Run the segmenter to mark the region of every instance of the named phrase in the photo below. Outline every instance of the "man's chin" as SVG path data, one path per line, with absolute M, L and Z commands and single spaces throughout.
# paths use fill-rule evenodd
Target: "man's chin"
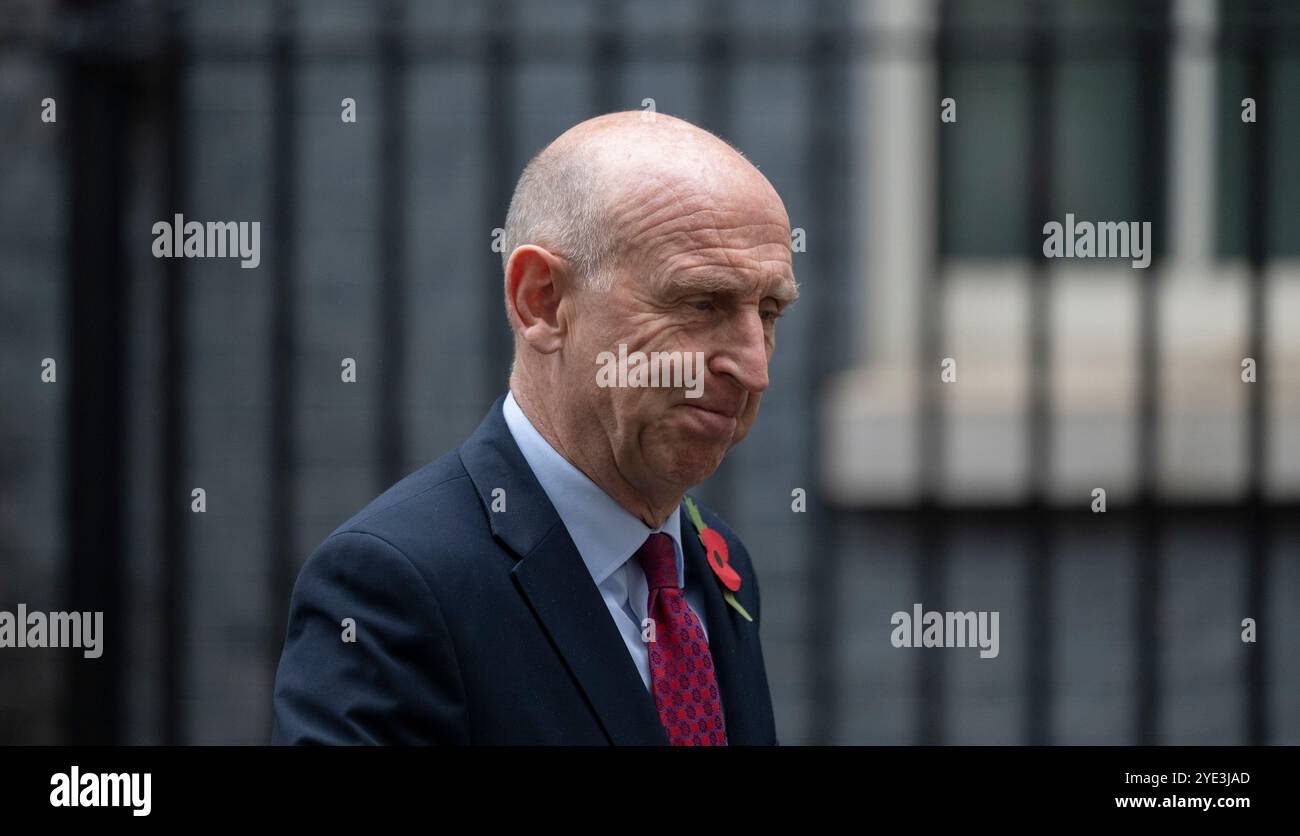
M 715 472 L 725 456 L 729 445 L 717 442 L 706 443 L 690 439 L 682 439 L 671 449 L 667 451 L 665 466 L 660 470 L 667 475 L 667 480 L 688 489 L 705 481 Z

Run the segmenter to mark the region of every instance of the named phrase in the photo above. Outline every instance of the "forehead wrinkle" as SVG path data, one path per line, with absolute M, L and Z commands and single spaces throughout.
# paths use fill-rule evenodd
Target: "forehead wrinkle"
M 751 284 L 728 269 L 711 267 L 690 269 L 668 273 L 662 283 L 669 288 L 689 292 L 712 293 L 727 293 L 744 296 L 751 288 Z M 764 285 L 764 298 L 771 297 L 785 305 L 797 300 L 799 293 L 798 285 L 788 264 L 778 259 L 768 259 L 763 262 L 777 262 L 782 269 L 775 271 L 759 271 L 763 274 L 760 280 Z
M 767 295 L 786 305 L 798 295 L 789 258 L 746 258 L 744 254 L 778 247 L 789 253 L 789 225 L 777 196 L 775 206 L 748 189 L 756 185 L 750 174 L 756 175 L 775 197 L 770 185 L 757 170 L 747 171 L 744 181 L 719 181 L 719 171 L 667 169 L 661 165 L 681 165 L 681 160 L 656 159 L 652 164 L 627 167 L 628 159 L 601 160 L 626 174 L 609 179 L 617 193 L 610 200 L 610 217 L 624 232 L 617 243 L 620 252 L 647 267 L 651 283 L 664 288 L 674 275 L 690 268 L 673 267 L 683 259 L 720 262 L 722 275 L 711 277 L 715 290 L 745 294 L 753 285 L 729 277 L 734 272 L 753 273 L 756 265 L 776 263 L 776 271 L 758 269 L 761 282 L 774 289 Z M 727 243 L 738 238 L 741 245 Z
M 683 195 L 671 180 L 680 178 L 664 177 L 655 172 L 647 172 L 643 176 L 646 181 L 624 189 L 623 200 L 633 203 L 630 221 L 644 220 L 653 221 L 629 236 L 629 240 L 644 236 L 654 237 L 655 231 L 662 226 L 685 223 L 700 214 L 714 210 L 696 195 Z
M 713 271 L 726 275 L 735 272 L 773 274 L 778 278 L 792 277 L 792 264 L 787 256 L 789 248 L 784 237 L 775 240 L 759 240 L 741 245 L 728 245 L 720 241 L 713 245 L 704 245 L 672 254 L 665 260 L 665 271 L 670 272 L 694 271 L 703 274 Z M 730 232 L 771 227 L 780 228 L 784 236 L 784 225 L 772 223 L 755 223 L 726 228 Z M 781 257 L 765 257 L 761 254 L 776 250 L 781 251 Z M 674 267 L 674 262 L 687 261 L 685 266 Z M 776 264 L 776 269 L 765 269 L 763 265 Z M 701 238 L 704 236 L 692 236 L 687 232 L 687 238 Z
M 656 245 L 662 246 L 666 241 L 681 240 L 689 244 L 688 251 L 696 253 L 718 253 L 730 266 L 735 267 L 734 254 L 767 246 L 788 246 L 787 223 L 774 220 L 743 221 L 752 213 L 745 209 L 730 207 L 701 206 L 695 209 L 660 219 L 629 236 L 624 243 L 640 246 L 647 252 Z M 729 234 L 755 243 L 746 243 L 742 246 L 728 245 L 725 239 Z M 762 230 L 767 228 L 778 230 L 780 234 L 771 240 L 763 240 Z M 667 211 L 672 207 L 664 206 L 657 210 L 652 210 L 651 215 L 657 215 Z M 705 223 L 693 222 L 700 215 L 708 215 Z
M 728 175 L 704 168 L 693 170 L 669 170 L 653 167 L 681 163 L 661 160 L 652 165 L 637 168 L 633 182 L 623 186 L 613 201 L 614 213 L 625 212 L 625 221 L 632 223 L 643 222 L 644 226 L 627 238 L 653 237 L 661 226 L 681 225 L 683 231 L 689 234 L 703 234 L 724 229 L 736 229 L 767 224 L 787 228 L 785 223 L 772 220 L 756 223 L 724 224 L 723 218 L 765 211 L 760 198 L 749 204 L 736 205 L 735 193 L 755 184 L 750 176 L 755 174 L 770 191 L 770 186 L 757 170 L 742 172 L 748 184 L 739 179 L 727 184 Z M 702 223 L 694 223 L 702 215 L 710 216 Z

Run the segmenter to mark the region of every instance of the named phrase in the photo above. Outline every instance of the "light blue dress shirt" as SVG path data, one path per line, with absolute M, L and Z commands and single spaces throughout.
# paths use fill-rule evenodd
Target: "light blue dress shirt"
M 511 391 L 504 400 L 503 411 L 508 428 L 539 483 L 555 508 L 580 554 L 610 613 L 647 688 L 651 685 L 647 649 L 642 639 L 642 621 L 647 618 L 648 586 L 643 570 L 633 556 L 651 533 L 667 533 L 675 544 L 678 585 L 684 587 L 684 569 L 679 504 L 660 528 L 652 529 L 619 505 L 584 474 L 557 452 L 535 428 L 516 402 Z M 707 626 L 701 616 L 703 600 L 698 588 L 684 591 L 686 602 L 699 618 L 707 636 Z

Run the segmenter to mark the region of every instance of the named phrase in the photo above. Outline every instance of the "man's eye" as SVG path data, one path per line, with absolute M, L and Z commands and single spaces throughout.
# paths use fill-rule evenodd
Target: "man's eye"
M 763 310 L 760 315 L 766 323 L 773 323 L 784 314 L 778 310 Z
M 697 300 L 690 303 L 695 310 L 704 311 L 710 311 L 714 309 L 714 303 L 710 300 Z

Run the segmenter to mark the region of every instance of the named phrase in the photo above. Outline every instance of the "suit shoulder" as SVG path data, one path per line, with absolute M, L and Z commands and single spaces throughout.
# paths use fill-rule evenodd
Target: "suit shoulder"
M 468 481 L 468 475 L 455 452 L 451 451 L 403 478 L 391 486 L 333 531 L 330 535 L 350 532 L 357 533 L 373 527 L 383 528 L 386 522 L 424 504 L 457 492 L 467 487 L 454 484 L 460 481 Z
M 468 543 L 491 541 L 491 530 L 476 489 L 457 453 L 453 450 L 394 484 L 330 534 L 326 542 L 348 534 L 368 535 L 384 542 L 404 555 L 414 563 L 425 563 L 431 554 L 454 553 Z

